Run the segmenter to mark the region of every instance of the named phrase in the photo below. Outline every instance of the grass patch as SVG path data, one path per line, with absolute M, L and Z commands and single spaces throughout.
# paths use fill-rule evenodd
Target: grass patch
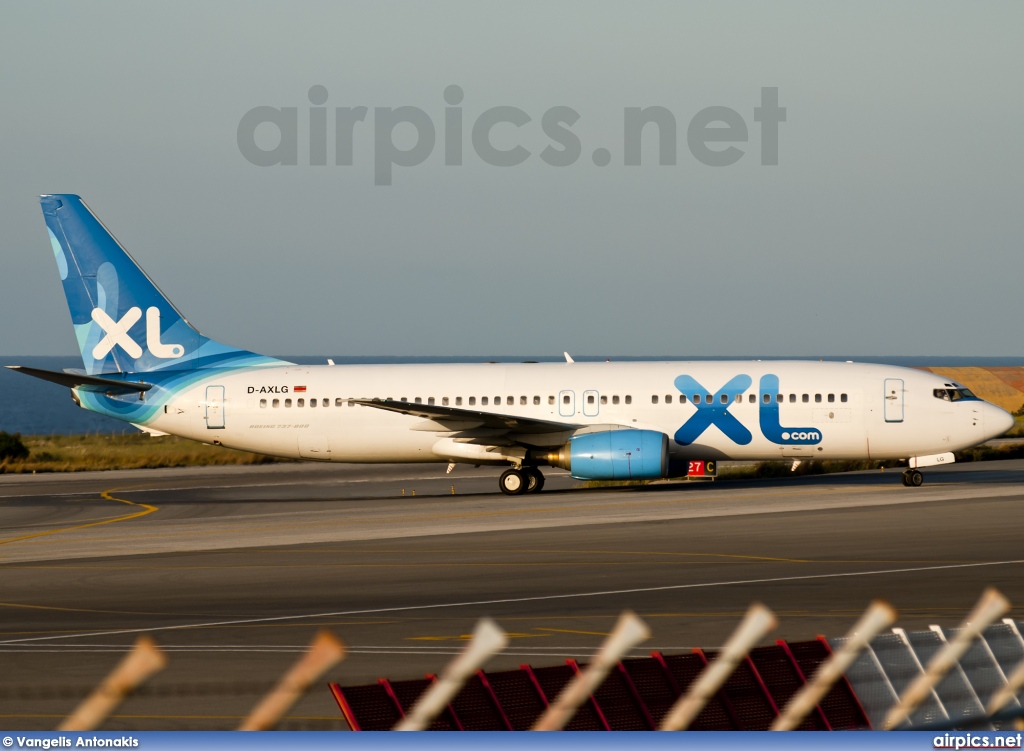
M 1005 434 L 1005 437 L 1024 437 L 1024 415 L 1022 415 L 1020 409 L 1015 415 L 1015 425 Z
M 98 470 L 226 465 L 254 465 L 290 461 L 206 444 L 173 436 L 153 437 L 141 433 L 121 435 L 37 436 L 20 438 L 29 452 L 26 458 L 6 458 L 0 461 L 0 473 L 67 472 Z
M 811 460 L 802 462 L 794 471 L 792 467 L 792 461 L 763 461 L 751 466 L 720 469 L 719 477 L 723 479 L 751 479 L 774 478 L 830 474 L 844 472 L 885 469 L 901 467 L 906 463 L 895 460 L 878 461 L 856 460 L 828 460 L 822 461 Z
M 638 487 L 650 484 L 652 480 L 640 479 L 635 480 L 588 480 L 583 482 L 581 487 L 589 489 L 625 487 Z

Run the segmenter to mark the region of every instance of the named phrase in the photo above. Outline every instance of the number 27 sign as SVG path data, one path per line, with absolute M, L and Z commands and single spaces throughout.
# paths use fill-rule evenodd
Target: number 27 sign
M 702 477 L 706 476 L 711 477 L 716 476 L 717 472 L 717 464 L 715 461 L 691 460 L 688 464 L 687 476 L 692 477 Z

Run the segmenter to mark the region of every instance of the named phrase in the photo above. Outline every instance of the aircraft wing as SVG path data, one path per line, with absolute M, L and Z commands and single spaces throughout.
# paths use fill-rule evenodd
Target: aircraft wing
M 532 435 L 548 433 L 571 432 L 584 426 L 567 422 L 560 422 L 491 413 L 446 406 L 421 404 L 390 400 L 358 400 L 354 403 L 365 406 L 422 418 L 431 422 L 424 425 L 416 425 L 411 429 L 438 432 L 469 432 L 482 429 L 493 435 Z
M 152 384 L 140 381 L 131 381 L 87 375 L 76 372 L 60 372 L 15 365 L 4 366 L 14 371 L 70 388 L 85 387 L 110 394 L 124 394 L 144 392 L 152 389 Z

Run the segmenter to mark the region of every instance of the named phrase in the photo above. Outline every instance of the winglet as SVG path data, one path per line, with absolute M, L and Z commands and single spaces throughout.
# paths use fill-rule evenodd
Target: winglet
M 573 358 L 570 356 L 568 352 L 563 352 L 563 354 L 565 358 L 567 363 L 571 364 L 575 362 Z

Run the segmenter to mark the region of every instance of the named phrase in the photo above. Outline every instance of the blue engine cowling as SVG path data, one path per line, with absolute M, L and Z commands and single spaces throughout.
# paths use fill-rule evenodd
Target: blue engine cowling
M 659 479 L 668 475 L 668 436 L 659 431 L 625 429 L 605 432 L 583 434 L 572 438 L 560 453 L 572 476 L 578 479 L 602 480 Z

